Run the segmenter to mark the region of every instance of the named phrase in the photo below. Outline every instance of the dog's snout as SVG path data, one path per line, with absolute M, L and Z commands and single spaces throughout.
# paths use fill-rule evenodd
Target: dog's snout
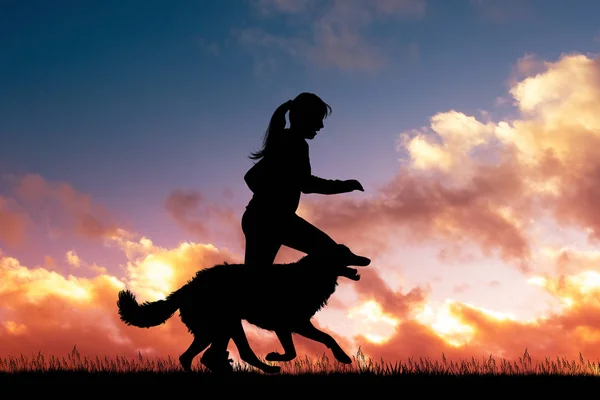
M 359 256 L 352 253 L 351 254 L 349 261 L 349 265 L 358 266 L 367 266 L 370 264 L 371 260 L 368 258 L 363 256 Z
M 345 260 L 346 265 L 351 266 L 349 265 L 356 266 L 367 266 L 372 262 L 369 258 L 362 256 L 357 255 L 350 250 L 349 247 L 343 244 L 339 244 L 339 249 L 341 253 L 342 259 Z
M 361 256 L 358 256 L 358 260 L 356 264 L 353 265 L 360 266 L 367 266 L 369 265 L 371 261 L 369 258 Z

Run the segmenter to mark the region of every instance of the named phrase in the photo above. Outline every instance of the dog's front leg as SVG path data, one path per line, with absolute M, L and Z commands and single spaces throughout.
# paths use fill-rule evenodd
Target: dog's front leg
M 293 342 L 292 335 L 291 331 L 275 331 L 278 338 L 282 345 L 284 353 L 282 354 L 275 352 L 271 352 L 266 355 L 266 360 L 271 361 L 285 362 L 293 360 L 296 356 L 296 350 Z
M 266 373 L 280 373 L 280 366 L 272 366 L 264 363 L 259 359 L 251 348 L 247 339 L 241 320 L 236 326 L 232 328 L 231 337 L 237 348 L 241 359 L 251 365 L 261 370 Z
M 331 349 L 335 358 L 340 362 L 348 364 L 352 362 L 351 358 L 348 356 L 335 340 L 332 336 L 318 329 L 314 326 L 310 320 L 298 326 L 295 332 L 312 340 L 322 343 L 326 346 Z

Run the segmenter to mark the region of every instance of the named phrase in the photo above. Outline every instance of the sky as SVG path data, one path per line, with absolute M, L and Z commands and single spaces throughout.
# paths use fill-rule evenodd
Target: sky
M 358 282 L 342 280 L 329 305 L 314 317 L 318 326 L 335 336 L 350 354 L 359 347 L 368 356 L 392 362 L 409 357 L 518 357 L 527 349 L 532 357 L 600 357 L 600 248 L 600 184 L 600 26 L 598 1 L 519 0 L 284 0 L 104 2 L 0 0 L 0 356 L 37 353 L 67 354 L 75 344 L 82 354 L 174 356 L 185 350 L 191 337 L 177 316 L 151 331 L 123 325 L 116 312 L 117 291 L 128 288 L 142 300 L 160 300 L 187 281 L 199 269 L 243 260 L 244 241 L 239 220 L 251 195 L 243 180 L 274 110 L 303 91 L 316 93 L 334 109 L 316 138 L 309 142 L 313 174 L 329 179 L 359 179 L 366 191 L 332 196 L 303 195 L 298 213 L 356 252 L 373 259 Z M 280 347 L 273 334 L 245 324 L 252 346 L 260 357 Z M 297 337 L 299 356 L 327 353 L 323 345 Z M 276 262 L 293 262 L 304 254 L 283 247 Z

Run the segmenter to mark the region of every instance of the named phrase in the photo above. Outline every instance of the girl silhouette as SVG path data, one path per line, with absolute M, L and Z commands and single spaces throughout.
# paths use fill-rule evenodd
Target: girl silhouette
M 245 265 L 268 265 L 273 263 L 281 246 L 285 245 L 299 251 L 309 254 L 326 252 L 338 245 L 331 237 L 296 214 L 300 199 L 302 193 L 334 194 L 347 193 L 356 190 L 365 191 L 357 180 L 329 180 L 312 175 L 307 140 L 313 139 L 323 126 L 323 121 L 331 112 L 331 107 L 313 93 L 301 93 L 293 100 L 289 100 L 278 107 L 273 114 L 265 134 L 262 149 L 249 157 L 258 161 L 246 174 L 244 178 L 253 195 L 242 217 L 242 227 L 246 240 Z M 201 362 L 214 371 L 225 372 L 233 371 L 226 351 L 229 339 L 216 338 L 202 357 Z M 371 262 L 368 258 L 356 255 L 352 255 L 357 258 L 354 265 L 366 265 Z M 286 129 L 286 112 L 289 112 L 290 128 Z
M 337 244 L 331 237 L 296 214 L 301 194 L 315 193 L 328 195 L 346 193 L 356 190 L 365 191 L 357 180 L 335 180 L 325 179 L 312 175 L 307 140 L 312 140 L 323 126 L 324 119 L 331 113 L 331 107 L 315 94 L 305 92 L 279 106 L 274 112 L 264 138 L 263 147 L 260 151 L 251 154 L 250 158 L 258 161 L 246 174 L 244 178 L 253 195 L 242 217 L 242 228 L 246 239 L 245 264 L 265 265 L 272 264 L 281 246 L 284 245 L 307 254 L 318 252 L 325 252 Z M 286 120 L 285 115 L 289 111 L 290 128 L 285 130 Z M 356 256 L 359 263 L 366 261 L 365 257 Z

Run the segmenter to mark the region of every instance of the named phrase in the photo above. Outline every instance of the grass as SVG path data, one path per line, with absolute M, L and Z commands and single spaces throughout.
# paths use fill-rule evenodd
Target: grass
M 93 358 L 81 357 L 76 347 L 66 357 L 46 356 L 40 353 L 28 357 L 23 355 L 19 356 L 0 357 L 0 383 L 32 383 L 99 384 L 116 383 L 132 385 L 162 384 L 173 385 L 219 382 L 250 383 L 327 383 L 359 384 L 366 383 L 422 384 L 435 383 L 471 384 L 476 383 L 488 384 L 521 383 L 546 385 L 550 382 L 566 383 L 600 383 L 600 362 L 587 361 L 580 355 L 579 360 L 549 359 L 539 362 L 533 362 L 527 350 L 518 360 L 511 361 L 503 359 L 497 362 L 491 355 L 487 358 L 450 361 L 443 356 L 441 360 L 432 361 L 428 359 L 408 359 L 392 363 L 366 358 L 359 348 L 351 365 L 341 364 L 325 355 L 315 359 L 299 358 L 289 363 L 282 363 L 282 374 L 267 375 L 244 363 L 234 363 L 234 374 L 225 378 L 212 375 L 196 360 L 193 373 L 186 373 L 182 371 L 177 360 L 173 358 L 146 358 L 139 353 L 138 358 L 114 357 Z

